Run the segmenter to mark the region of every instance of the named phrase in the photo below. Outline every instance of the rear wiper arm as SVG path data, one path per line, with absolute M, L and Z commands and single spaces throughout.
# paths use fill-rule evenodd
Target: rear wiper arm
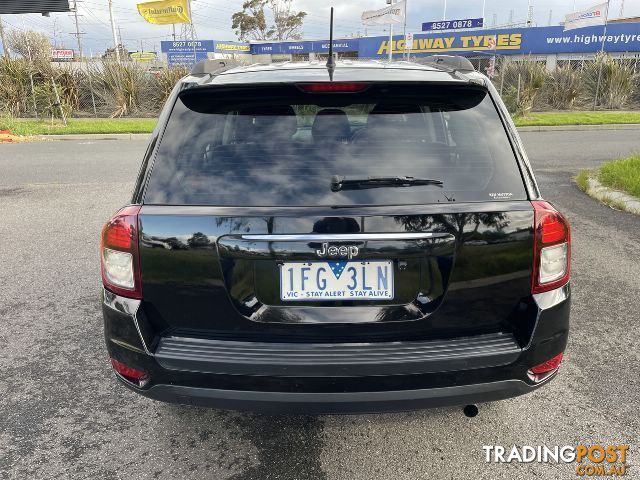
M 331 182 L 331 190 L 335 192 L 343 190 L 348 190 L 365 189 L 383 187 L 405 187 L 416 186 L 433 185 L 442 187 L 444 183 L 440 180 L 423 178 L 418 178 L 410 176 L 373 177 L 350 179 L 346 179 L 344 176 L 334 175 Z

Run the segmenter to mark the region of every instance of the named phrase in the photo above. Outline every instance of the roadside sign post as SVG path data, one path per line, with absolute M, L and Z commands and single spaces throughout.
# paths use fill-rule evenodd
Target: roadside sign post
M 412 49 L 413 45 L 413 33 L 409 32 L 405 34 L 405 50 L 406 54 L 408 60 Z
M 497 39 L 495 34 L 488 40 L 488 49 L 493 51 L 493 54 L 489 60 L 489 64 L 486 70 L 487 76 L 491 79 L 495 76 L 496 54 L 496 43 Z

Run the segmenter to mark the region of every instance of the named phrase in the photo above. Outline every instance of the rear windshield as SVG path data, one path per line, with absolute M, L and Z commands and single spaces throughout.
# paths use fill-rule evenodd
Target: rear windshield
M 292 85 L 260 88 L 203 88 L 185 92 L 178 98 L 159 146 L 145 194 L 146 204 L 248 206 L 313 206 L 390 205 L 526 199 L 526 193 L 513 151 L 495 107 L 487 92 L 481 88 L 428 85 L 394 85 L 374 85 L 358 93 L 306 93 Z M 392 181 L 396 176 L 435 181 L 410 186 L 408 181 Z

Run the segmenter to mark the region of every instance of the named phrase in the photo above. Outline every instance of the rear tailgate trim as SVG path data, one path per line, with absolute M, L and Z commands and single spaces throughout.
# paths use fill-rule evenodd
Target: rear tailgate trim
M 253 342 L 241 342 L 185 337 L 162 337 L 154 356 L 164 369 L 219 374 L 307 377 L 325 377 L 389 375 L 402 375 L 461 370 L 499 366 L 515 362 L 522 350 L 512 335 L 504 332 L 451 339 L 414 342 L 346 343 L 308 344 Z

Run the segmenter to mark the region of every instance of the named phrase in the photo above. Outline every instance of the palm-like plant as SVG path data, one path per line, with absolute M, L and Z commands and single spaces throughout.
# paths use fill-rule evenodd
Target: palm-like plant
M 579 72 L 575 71 L 569 64 L 558 67 L 553 71 L 548 74 L 543 90 L 545 99 L 549 106 L 558 110 L 569 109 L 573 108 L 580 97 L 582 84 Z
M 608 54 L 598 54 L 595 61 L 589 64 L 585 69 L 583 75 L 583 79 L 586 92 L 592 100 L 597 95 L 598 105 L 606 109 L 619 109 L 629 104 L 638 86 L 638 74 L 635 73 L 633 67 L 623 60 L 612 59 Z M 600 78 L 599 85 L 597 79 Z

